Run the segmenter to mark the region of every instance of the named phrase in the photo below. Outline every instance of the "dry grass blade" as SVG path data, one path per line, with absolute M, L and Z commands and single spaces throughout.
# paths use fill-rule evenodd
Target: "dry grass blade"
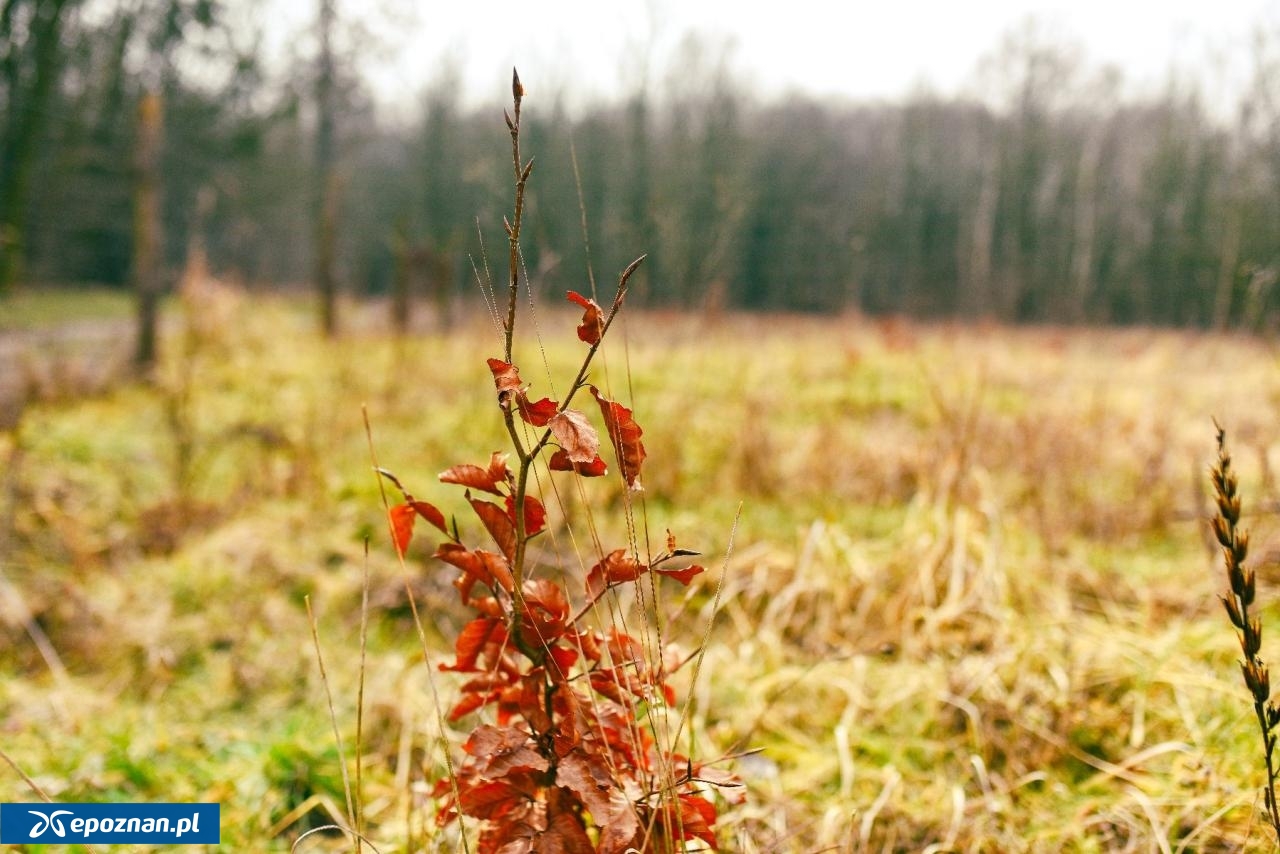
M 0 757 L 44 803 L 53 803 L 53 801 L 45 791 L 29 776 L 16 763 L 1 747 L 0 750 Z M 86 843 L 83 848 L 90 854 L 96 854 L 96 848 Z
M 357 851 L 361 844 L 367 845 L 376 854 L 380 854 L 379 850 L 368 838 L 352 829 L 338 824 L 329 824 L 313 828 L 300 835 L 291 847 L 290 851 L 295 852 L 304 840 L 315 834 L 333 831 L 338 831 L 353 837 L 357 842 Z
M 340 765 L 346 803 L 347 819 L 353 831 L 356 825 L 353 794 L 346 763 L 345 752 L 334 706 L 332 693 L 324 664 L 319 638 L 318 628 L 311 605 L 310 596 L 305 596 L 304 600 L 311 631 L 317 662 L 327 702 Z

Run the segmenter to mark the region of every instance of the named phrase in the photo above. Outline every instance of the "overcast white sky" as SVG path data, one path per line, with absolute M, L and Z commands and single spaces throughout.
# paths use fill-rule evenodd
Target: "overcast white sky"
M 359 21 L 374 37 L 361 40 L 361 66 L 380 101 L 410 103 L 450 56 L 460 66 L 467 99 L 505 99 L 510 66 L 517 65 L 531 93 L 561 89 L 576 101 L 603 97 L 635 80 L 648 56 L 657 81 L 666 73 L 666 59 L 684 35 L 693 31 L 727 57 L 749 87 L 767 97 L 797 89 L 824 96 L 893 99 L 924 85 L 946 95 L 971 88 L 979 60 L 997 47 L 1002 37 L 1032 19 L 1053 41 L 1079 46 L 1085 67 L 1119 66 L 1129 91 L 1161 87 L 1171 66 L 1202 80 L 1210 99 L 1221 96 L 1247 71 L 1250 36 L 1259 25 L 1280 33 L 1280 0 L 973 0 L 969 2 L 784 0 L 629 0 L 461 0 L 427 3 L 410 0 L 336 0 L 340 17 Z M 306 50 L 318 0 L 272 0 L 273 22 L 268 34 L 277 54 Z

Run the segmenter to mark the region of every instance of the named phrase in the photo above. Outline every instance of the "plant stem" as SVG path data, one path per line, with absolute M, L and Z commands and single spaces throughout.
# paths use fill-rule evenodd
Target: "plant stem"
M 512 83 L 513 101 L 513 116 L 506 116 L 511 139 L 515 188 L 514 209 L 512 219 L 506 223 L 509 245 L 509 275 L 508 310 L 505 325 L 505 339 L 504 360 L 512 363 L 512 353 L 519 279 L 519 242 L 526 183 L 532 168 L 532 160 L 526 165 L 522 165 L 520 138 L 521 105 L 524 91 L 517 72 L 513 67 Z
M 519 459 L 516 489 L 513 506 L 515 545 L 512 557 L 513 601 L 509 632 L 518 649 L 533 661 L 541 662 L 546 652 L 538 646 L 526 644 L 523 638 L 522 625 L 526 605 L 523 590 L 525 557 L 528 537 L 524 508 L 528 472 L 536 453 L 525 449 L 515 422 L 515 405 L 509 404 L 503 407 L 504 422 Z M 513 344 L 519 285 L 520 257 L 520 237 L 526 184 L 532 169 L 532 160 L 523 165 L 520 144 L 521 106 L 524 92 L 517 70 L 513 68 L 512 80 L 513 114 L 505 116 L 511 137 L 513 169 L 515 181 L 514 208 L 511 220 L 506 223 L 509 246 L 508 308 L 505 322 L 504 361 L 513 363 Z
M 1259 618 L 1250 616 L 1250 607 L 1256 599 L 1256 576 L 1253 570 L 1245 566 L 1248 550 L 1248 532 L 1240 529 L 1241 503 L 1236 475 L 1231 471 L 1231 458 L 1226 449 L 1225 432 L 1219 425 L 1217 431 L 1218 459 L 1211 473 L 1218 510 L 1212 521 L 1214 533 L 1222 549 L 1230 593 L 1221 597 L 1230 620 L 1239 632 L 1238 638 L 1244 657 L 1241 668 L 1246 686 L 1250 692 L 1263 743 L 1267 782 L 1264 792 L 1269 821 L 1280 843 L 1280 808 L 1276 795 L 1277 773 L 1274 760 L 1276 741 L 1275 729 L 1280 720 L 1280 709 L 1270 702 L 1270 670 L 1259 656 L 1262 640 L 1262 630 Z

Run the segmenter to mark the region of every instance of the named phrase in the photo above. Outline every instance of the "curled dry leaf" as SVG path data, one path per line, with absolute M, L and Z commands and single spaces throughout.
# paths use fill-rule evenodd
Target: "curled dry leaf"
M 567 453 L 562 449 L 557 449 L 552 455 L 548 462 L 549 468 L 554 471 L 573 471 L 583 477 L 597 477 L 607 474 L 607 466 L 603 460 L 598 454 L 592 461 L 585 463 L 578 463 L 570 460 Z
M 547 424 L 570 462 L 588 464 L 594 462 L 598 455 L 599 443 L 598 434 L 585 415 L 578 410 L 568 409 L 550 418 Z
M 687 586 L 693 578 L 705 571 L 705 568 L 699 565 L 691 565 L 686 567 L 669 569 L 658 566 L 654 566 L 654 572 L 662 576 L 675 579 L 682 585 Z
M 633 489 L 640 489 L 640 471 L 647 454 L 641 439 L 643 432 L 632 416 L 632 410 L 603 396 L 595 386 L 589 386 L 590 390 L 600 406 L 609 437 L 617 454 L 623 477 L 628 486 Z
M 595 564 L 588 573 L 586 584 L 588 596 L 596 598 L 607 586 L 636 580 L 650 568 L 629 555 L 625 549 L 617 549 Z
M 536 427 L 546 426 L 549 420 L 556 415 L 559 404 L 548 398 L 543 398 L 537 401 L 530 402 L 523 385 L 517 366 L 492 357 L 487 361 L 494 378 L 499 404 L 505 407 L 514 401 L 522 419 Z
M 494 358 L 489 358 L 487 363 L 493 375 L 500 405 L 507 405 L 514 395 L 520 393 L 523 385 L 518 368 L 513 364 Z
M 603 313 L 600 306 L 592 299 L 586 297 L 574 291 L 568 291 L 567 299 L 583 308 L 584 312 L 581 324 L 577 328 L 577 334 L 580 340 L 588 344 L 595 345 L 600 341 L 603 333 L 604 322 Z
M 437 550 L 435 557 L 462 570 L 471 583 L 479 582 L 495 590 L 500 588 L 508 592 L 514 590 L 514 578 L 506 558 L 501 555 L 483 550 L 472 551 L 457 543 L 443 543 Z
M 500 452 L 494 452 L 487 467 L 483 468 L 473 464 L 463 464 L 454 466 L 440 473 L 439 478 L 441 482 L 461 485 L 500 495 L 504 494 L 499 485 L 509 485 L 511 473 L 506 463 L 508 455 Z
M 526 640 L 541 647 L 549 647 L 564 634 L 570 610 L 568 601 L 564 593 L 556 583 L 548 579 L 539 578 L 527 581 L 523 588 L 525 610 L 522 621 L 522 628 L 530 635 Z

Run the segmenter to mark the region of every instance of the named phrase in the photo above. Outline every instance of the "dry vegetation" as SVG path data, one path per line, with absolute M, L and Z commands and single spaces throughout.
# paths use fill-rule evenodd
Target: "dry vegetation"
M 1208 529 L 1214 414 L 1228 428 L 1241 478 L 1262 620 L 1270 625 L 1280 579 L 1271 470 L 1280 424 L 1275 352 L 1256 340 L 1146 331 L 1003 330 L 787 317 L 702 317 L 634 313 L 618 321 L 616 347 L 597 375 L 635 409 L 649 451 L 642 516 L 651 532 L 674 529 L 718 567 L 740 502 L 741 519 L 694 704 L 699 756 L 762 748 L 736 766 L 751 790 L 745 806 L 722 808 L 721 847 L 731 851 L 1270 851 L 1253 715 L 1219 601 L 1225 580 Z M 484 360 L 502 345 L 489 324 L 396 340 L 368 321 L 335 343 L 313 337 L 301 307 L 208 288 L 193 295 L 192 318 L 224 317 L 171 338 L 157 388 L 126 386 L 89 400 L 34 402 L 0 442 L 5 489 L 0 517 L 0 668 L 0 745 L 52 798 L 221 801 L 227 850 L 286 850 L 300 832 L 343 814 L 342 780 L 302 600 L 311 596 L 347 745 L 354 733 L 361 589 L 367 536 L 372 605 L 363 730 L 363 814 L 380 851 L 453 850 L 434 830 L 427 793 L 442 771 L 431 691 L 368 456 L 359 404 L 367 402 L 381 463 L 413 481 L 420 498 L 445 506 L 457 499 L 433 475 L 456 460 L 482 461 L 506 442 Z M 427 646 L 443 656 L 464 619 L 445 569 L 416 541 L 409 553 L 410 585 L 427 620 Z M 540 306 L 534 316 L 553 375 L 571 374 L 580 354 L 573 313 Z M 673 630 L 695 646 L 709 618 L 714 576 L 664 602 Z M 591 483 L 602 539 L 623 532 L 619 483 Z M 26 783 L 9 771 L 0 777 L 0 800 L 31 799 Z M 568 493 L 552 525 L 582 525 L 581 499 Z M 308 837 L 299 850 L 350 850 L 339 838 Z M 514 361 L 543 364 L 534 340 Z M 447 706 L 456 682 L 437 676 Z

